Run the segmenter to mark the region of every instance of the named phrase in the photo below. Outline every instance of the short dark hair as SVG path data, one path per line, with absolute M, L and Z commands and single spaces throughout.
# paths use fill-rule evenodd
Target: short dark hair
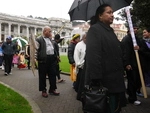
M 60 35 L 58 34 L 56 34 L 54 38 L 55 40 L 59 40 L 60 39 Z
M 145 29 L 149 34 L 150 32 L 150 27 L 146 28 Z

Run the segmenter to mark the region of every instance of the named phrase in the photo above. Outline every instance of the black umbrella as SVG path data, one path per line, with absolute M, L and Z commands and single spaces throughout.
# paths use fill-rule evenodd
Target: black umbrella
M 130 5 L 130 3 L 134 0 L 74 0 L 74 1 L 68 13 L 69 13 L 70 17 L 70 19 L 71 21 L 76 20 L 82 20 L 86 21 L 90 20 L 91 17 L 95 15 L 96 9 L 101 5 L 105 3 L 110 4 L 114 11 L 115 11 L 126 6 Z

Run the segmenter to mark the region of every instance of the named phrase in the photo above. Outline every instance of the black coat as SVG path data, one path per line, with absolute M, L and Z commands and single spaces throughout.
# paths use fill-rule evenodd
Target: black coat
M 68 53 L 67 54 L 70 65 L 71 64 L 75 63 L 74 58 L 74 50 L 77 43 L 73 41 L 71 41 L 68 47 Z
M 87 34 L 86 47 L 86 70 L 85 74 L 86 78 L 86 84 L 87 84 L 92 80 L 100 80 L 98 81 L 102 82 L 103 86 L 107 87 L 110 93 L 118 93 L 123 92 L 125 91 L 125 87 L 123 75 L 124 71 L 123 66 L 123 56 L 121 48 L 121 44 L 117 38 L 112 28 L 100 22 L 99 22 L 90 27 L 90 28 Z
M 133 45 L 132 38 L 130 34 L 127 35 L 123 38 L 121 42 L 122 44 L 122 48 L 124 52 L 124 67 L 128 66 L 126 65 L 131 65 L 133 69 L 134 68 L 138 68 L 137 61 L 136 62 L 136 57 Z M 139 38 L 135 36 L 136 41 L 138 46 L 141 47 L 141 43 Z M 140 56 L 140 51 L 138 51 L 139 53 Z
M 140 48 L 141 52 L 141 64 L 143 68 L 143 72 L 150 72 L 150 47 L 149 49 L 145 41 L 145 40 L 142 39 L 141 42 L 141 50 Z

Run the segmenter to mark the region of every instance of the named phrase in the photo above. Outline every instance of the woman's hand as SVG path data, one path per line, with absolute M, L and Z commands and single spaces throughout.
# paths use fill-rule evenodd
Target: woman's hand
M 132 70 L 132 66 L 131 65 L 127 65 L 126 68 L 128 70 Z

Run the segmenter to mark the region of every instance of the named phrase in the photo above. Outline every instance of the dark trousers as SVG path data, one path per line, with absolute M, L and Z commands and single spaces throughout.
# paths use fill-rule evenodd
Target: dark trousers
M 61 80 L 60 73 L 60 68 L 59 63 L 57 63 L 56 68 L 56 75 L 59 81 L 60 78 Z
M 27 60 L 27 66 L 29 70 L 30 68 L 30 57 L 26 58 Z
M 46 88 L 46 76 L 48 75 L 49 82 L 50 86 L 49 90 L 53 90 L 57 89 L 56 84 L 56 59 L 54 55 L 47 55 L 47 58 L 45 64 L 44 62 L 40 62 L 39 60 L 38 65 L 39 79 L 39 91 L 44 91 L 48 90 Z
M 140 74 L 139 76 L 138 68 L 132 68 L 132 70 L 126 71 L 127 75 L 128 83 L 127 88 L 127 92 L 129 96 L 128 100 L 129 100 L 130 103 L 132 103 L 137 100 L 137 98 L 136 94 L 137 90 L 141 87 Z
M 2 66 L 3 60 L 3 56 L 0 56 L 0 66 Z
M 4 60 L 5 66 L 4 64 L 5 72 L 9 74 L 11 71 L 12 64 L 13 56 L 14 55 L 8 55 L 4 54 Z

